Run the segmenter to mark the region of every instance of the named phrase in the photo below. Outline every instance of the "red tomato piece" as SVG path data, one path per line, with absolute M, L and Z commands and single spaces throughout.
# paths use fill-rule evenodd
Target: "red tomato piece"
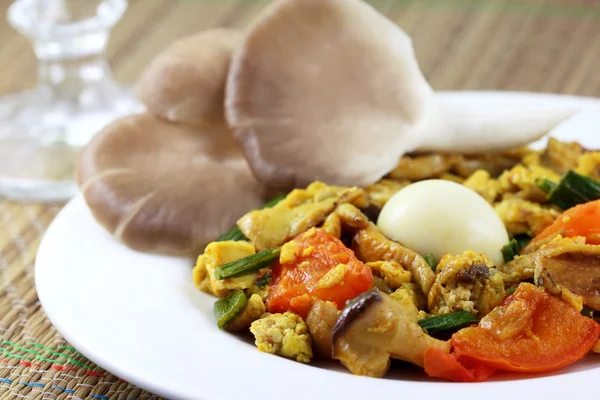
M 459 362 L 454 354 L 447 353 L 438 348 L 432 348 L 425 351 L 424 356 L 424 368 L 428 376 L 458 382 L 479 382 L 484 381 L 494 374 L 495 369 L 475 362 Z
M 596 200 L 590 202 L 578 205 L 565 211 L 556 219 L 554 223 L 547 227 L 532 239 L 528 246 L 530 246 L 543 239 L 547 238 L 556 234 L 560 234 L 564 237 L 570 237 L 581 236 L 586 237 L 586 244 L 600 244 L 600 200 Z
M 304 318 L 310 309 L 314 298 L 334 302 L 339 310 L 343 308 L 346 302 L 371 288 L 373 280 L 371 269 L 356 258 L 352 250 L 348 249 L 341 241 L 319 228 L 313 228 L 293 239 L 284 256 L 284 248 L 279 261 L 272 266 L 271 271 L 272 277 L 269 293 L 265 302 L 267 310 L 272 313 L 279 313 L 291 310 Z M 289 249 L 293 250 L 292 256 Z
M 465 328 L 454 334 L 451 340 L 453 351 L 459 362 L 463 363 L 463 359 L 473 360 L 480 364 L 500 370 L 531 373 L 548 372 L 562 368 L 582 358 L 589 352 L 600 336 L 600 325 L 593 320 L 582 315 L 573 307 L 528 283 L 521 283 L 514 294 L 482 320 L 478 326 Z

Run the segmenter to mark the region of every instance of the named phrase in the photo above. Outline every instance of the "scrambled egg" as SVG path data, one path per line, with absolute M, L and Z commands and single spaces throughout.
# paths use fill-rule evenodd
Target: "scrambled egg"
M 467 251 L 459 256 L 445 255 L 438 264 L 436 279 L 428 294 L 428 303 L 429 311 L 435 315 L 446 314 L 461 310 L 467 311 L 475 315 L 485 315 L 502 302 L 505 296 L 504 283 L 502 275 L 498 273 L 487 256 L 471 251 Z
M 561 213 L 551 208 L 541 206 L 540 204 L 514 197 L 506 199 L 500 202 L 495 205 L 495 211 L 501 219 L 506 227 L 509 233 L 514 235 L 519 234 L 526 233 L 535 235 L 539 233 L 548 226 L 552 224 Z
M 279 259 L 280 263 L 285 264 L 293 264 L 298 256 L 300 256 L 300 247 L 298 243 L 294 240 L 293 240 L 284 244 L 281 248 Z
M 490 173 L 484 170 L 476 170 L 468 179 L 464 181 L 463 185 L 471 189 L 481 195 L 488 202 L 493 204 L 500 194 L 501 190 L 500 183 L 496 180 L 491 177 Z
M 561 176 L 552 170 L 536 164 L 531 164 L 527 166 L 519 164 L 509 170 L 502 173 L 498 180 L 500 187 L 501 193 L 514 193 L 518 198 L 543 203 L 546 199 L 546 194 L 537 187 L 538 180 L 545 179 L 555 182 L 560 180 Z
M 377 261 L 373 262 L 367 262 L 366 265 L 370 267 L 374 275 L 382 277 L 388 286 L 393 290 L 397 289 L 406 283 L 410 283 L 412 276 L 410 271 L 404 270 L 400 264 L 394 261 Z
M 317 289 L 326 289 L 331 288 L 338 285 L 342 283 L 345 276 L 348 270 L 346 264 L 341 263 L 336 266 L 328 271 L 317 283 Z
M 218 280 L 214 277 L 214 272 L 217 267 L 236 260 L 255 254 L 256 250 L 251 243 L 243 241 L 224 241 L 222 242 L 212 242 L 206 248 L 204 254 L 200 255 L 193 270 L 193 278 L 195 286 L 200 290 L 221 297 L 227 295 L 231 290 L 238 289 L 246 289 L 251 287 L 259 274 L 256 272 L 237 277 Z
M 312 341 L 308 331 L 307 326 L 303 319 L 296 314 L 290 312 L 286 312 L 282 314 L 264 314 L 263 317 L 255 321 L 251 324 L 250 329 L 255 338 L 255 343 L 259 351 L 275 354 L 301 362 L 307 363 L 310 362 L 313 356 L 312 347 Z
M 571 142 L 563 142 L 553 138 L 549 138 L 546 148 L 541 155 L 540 163 L 556 171 L 557 173 L 562 174 L 566 173 L 570 169 L 575 169 L 577 166 L 579 158 L 583 153 L 583 148 L 579 143 Z
M 421 291 L 416 284 L 412 283 L 403 283 L 397 290 L 390 294 L 391 297 L 397 300 L 402 301 L 402 299 L 407 298 L 411 301 L 418 310 L 422 310 L 426 308 L 426 300 L 424 296 Z
M 575 170 L 578 173 L 582 175 L 587 176 L 593 179 L 600 180 L 600 152 L 591 152 L 583 154 L 579 157 L 577 167 Z
M 225 329 L 232 332 L 245 330 L 250 327 L 251 323 L 259 319 L 266 310 L 262 297 L 258 294 L 252 294 L 240 312 L 230 321 L 226 325 Z

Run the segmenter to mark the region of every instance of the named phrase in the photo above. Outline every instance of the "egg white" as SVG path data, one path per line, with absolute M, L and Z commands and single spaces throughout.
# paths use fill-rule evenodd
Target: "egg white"
M 444 180 L 432 179 L 411 184 L 398 192 L 385 204 L 378 218 L 377 225 L 384 235 L 423 255 L 429 253 L 433 254 L 437 260 L 447 254 L 457 255 L 469 250 L 485 254 L 498 266 L 504 263 L 501 248 L 508 243 L 509 237 L 505 226 L 490 204 L 474 191 L 460 184 Z

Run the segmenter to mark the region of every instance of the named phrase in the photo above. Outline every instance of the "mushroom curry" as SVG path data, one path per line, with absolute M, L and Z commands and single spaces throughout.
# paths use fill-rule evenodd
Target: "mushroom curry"
M 192 275 L 197 289 L 218 297 L 213 312 L 219 329 L 240 334 L 250 331 L 259 350 L 308 364 L 315 358 L 338 360 L 353 374 L 383 378 L 393 358 L 420 366 L 429 377 L 465 382 L 482 381 L 501 371 L 536 373 L 553 371 L 572 364 L 591 352 L 600 352 L 600 165 L 600 152 L 589 151 L 576 144 L 550 139 L 546 148 L 540 151 L 521 148 L 498 155 L 410 154 L 402 157 L 396 168 L 379 182 L 363 187 L 333 186 L 317 181 L 302 189 L 295 189 L 242 216 L 235 227 L 209 244 L 198 258 Z

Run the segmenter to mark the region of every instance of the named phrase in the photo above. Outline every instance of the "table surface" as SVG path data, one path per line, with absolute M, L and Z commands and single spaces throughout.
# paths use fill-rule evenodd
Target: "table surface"
M 427 79 L 436 90 L 511 90 L 571 94 L 600 97 L 600 0 L 371 0 L 375 6 L 405 29 L 413 39 L 418 60 Z M 145 399 L 157 397 L 125 382 L 96 366 L 77 352 L 57 333 L 43 313 L 34 286 L 33 263 L 40 238 L 62 205 L 21 204 L 0 200 L 0 398 L 55 399 Z M 259 0 L 131 0 L 126 14 L 115 28 L 107 49 L 107 56 L 117 80 L 132 85 L 143 66 L 174 39 L 214 26 L 246 27 L 267 2 Z M 2 20 L 0 27 L 0 95 L 33 86 L 36 80 L 36 64 L 29 42 Z M 0 0 L 2 19 L 11 1 Z

